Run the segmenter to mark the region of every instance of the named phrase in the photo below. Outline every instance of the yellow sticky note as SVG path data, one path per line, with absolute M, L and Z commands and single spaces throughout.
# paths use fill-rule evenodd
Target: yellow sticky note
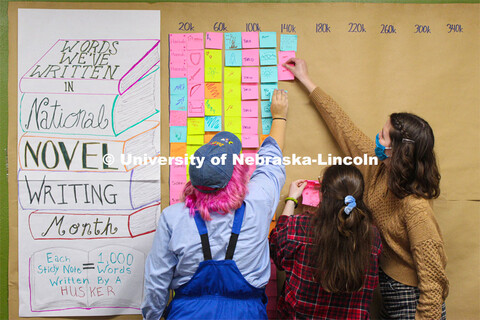
M 231 98 L 237 98 L 241 99 L 241 84 L 239 83 L 229 83 L 225 82 L 224 87 L 224 99 Z
M 222 114 L 222 100 L 220 99 L 206 99 L 205 102 L 205 115 L 208 116 L 221 116 Z
M 241 99 L 239 98 L 225 98 L 224 104 L 225 108 L 225 116 L 236 117 L 240 117 L 241 115 Z
M 222 67 L 220 66 L 205 66 L 205 82 L 222 82 Z
M 222 68 L 222 50 L 208 49 L 209 50 L 205 50 L 205 67 L 210 66 L 218 67 Z
M 229 132 L 241 134 L 242 125 L 241 122 L 241 117 L 230 117 L 226 116 L 225 119 L 225 131 L 229 131 Z
M 188 118 L 187 121 L 187 135 L 202 135 L 205 133 L 204 126 L 204 119 L 205 118 L 202 117 L 198 118 Z
M 190 145 L 200 145 L 200 146 L 204 144 L 204 135 L 187 135 L 187 146 Z
M 194 153 L 202 146 L 198 145 L 188 145 L 187 143 L 187 154 L 190 159 L 190 156 L 194 155 Z M 187 165 L 187 174 L 188 172 L 188 163 Z
M 226 67 L 224 68 L 224 72 L 225 82 L 228 83 L 234 83 L 240 85 L 241 81 L 241 67 Z

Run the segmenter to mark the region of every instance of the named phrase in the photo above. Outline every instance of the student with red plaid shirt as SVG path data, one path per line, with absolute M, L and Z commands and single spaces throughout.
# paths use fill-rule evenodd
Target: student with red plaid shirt
M 307 183 L 303 180 L 294 181 L 291 185 L 284 210 L 270 236 L 271 256 L 278 268 L 286 272 L 286 280 L 278 304 L 279 318 L 287 319 L 369 319 L 369 310 L 374 290 L 378 285 L 378 261 L 382 248 L 380 235 L 369 219 L 369 211 L 363 201 L 364 183 L 362 173 L 353 166 L 340 165 L 327 168 L 324 173 L 321 188 L 322 200 L 316 213 L 293 215 L 298 200 Z

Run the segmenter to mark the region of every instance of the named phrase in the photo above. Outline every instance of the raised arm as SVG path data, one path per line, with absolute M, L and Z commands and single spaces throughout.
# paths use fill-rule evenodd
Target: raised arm
M 306 62 L 298 58 L 291 58 L 285 65 L 306 88 L 309 92 L 311 98 L 320 114 L 325 121 L 329 129 L 343 152 L 347 155 L 353 157 L 359 156 L 363 158 L 366 153 L 369 156 L 374 156 L 375 144 L 373 140 L 367 136 L 355 125 L 351 119 L 337 103 L 314 83 L 309 76 Z M 368 166 L 360 166 L 359 168 L 366 178 L 368 171 Z
M 272 124 L 270 134 L 271 137 L 275 139 L 281 150 L 283 151 L 284 146 L 286 126 L 288 109 L 288 98 L 287 93 L 283 90 L 274 90 L 272 97 L 271 107 L 272 119 Z

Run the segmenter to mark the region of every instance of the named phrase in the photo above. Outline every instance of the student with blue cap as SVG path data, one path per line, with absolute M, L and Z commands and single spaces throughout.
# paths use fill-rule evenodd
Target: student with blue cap
M 269 226 L 275 212 L 286 177 L 285 167 L 277 161 L 267 161 L 263 164 L 258 164 L 250 178 L 247 164 L 233 163 L 241 151 L 241 141 L 231 132 L 220 132 L 214 136 L 210 142 L 197 150 L 193 156 L 204 159 L 202 165 L 189 165 L 190 180 L 183 190 L 183 202 L 167 207 L 160 217 L 151 251 L 146 261 L 144 299 L 142 306 L 142 313 L 145 319 L 159 319 L 163 316 L 167 319 L 267 319 L 265 287 L 270 277 L 270 264 L 268 238 Z M 258 152 L 258 158 L 282 158 L 288 107 L 288 99 L 285 90 L 275 90 L 272 97 L 271 111 L 273 118 L 270 136 L 266 138 Z M 174 290 L 175 296 L 167 307 L 170 289 Z

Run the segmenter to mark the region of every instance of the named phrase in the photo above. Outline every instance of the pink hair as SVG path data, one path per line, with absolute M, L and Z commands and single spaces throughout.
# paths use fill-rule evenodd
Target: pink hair
M 183 193 L 183 200 L 185 204 L 190 210 L 190 215 L 193 217 L 197 209 L 204 221 L 211 221 L 210 212 L 217 212 L 224 215 L 237 209 L 241 206 L 244 199 L 248 192 L 247 185 L 249 178 L 249 166 L 245 164 L 235 164 L 232 177 L 227 186 L 222 189 L 212 193 L 203 193 L 195 188 L 190 181 L 186 183 Z

